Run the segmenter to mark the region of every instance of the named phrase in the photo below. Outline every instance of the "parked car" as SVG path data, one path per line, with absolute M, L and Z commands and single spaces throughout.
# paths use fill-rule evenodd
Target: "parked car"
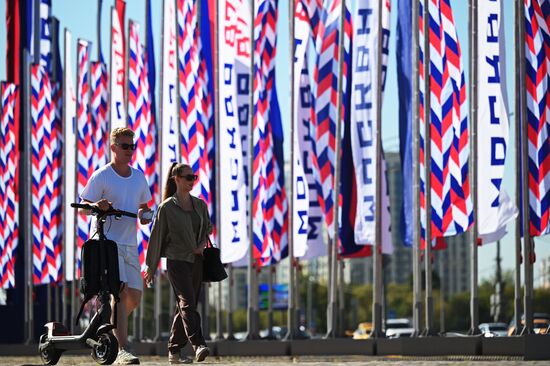
M 282 340 L 286 336 L 288 331 L 286 326 L 280 327 L 282 326 L 272 326 L 272 335 L 270 339 L 268 329 L 260 330 L 259 334 L 260 338 L 265 339 L 269 339 Z M 300 326 L 295 335 L 294 339 L 307 339 L 311 338 L 309 333 L 304 326 Z
M 547 334 L 550 326 L 550 314 L 546 313 L 533 313 L 533 327 L 534 333 L 539 334 Z M 514 319 L 511 320 L 508 330 L 508 335 L 513 335 L 516 328 Z M 524 319 L 526 318 L 522 314 L 521 323 L 521 327 L 522 329 L 525 323 Z
M 412 327 L 412 323 L 410 319 L 406 318 L 398 318 L 396 319 L 387 319 L 385 325 L 385 333 L 387 338 L 391 338 L 410 337 L 414 332 L 414 328 Z
M 357 328 L 353 333 L 353 339 L 368 339 L 370 336 L 371 331 L 372 333 L 372 323 L 370 322 L 362 322 L 358 324 Z
M 488 337 L 498 337 L 507 336 L 508 325 L 506 323 L 498 322 L 493 322 L 489 323 L 482 323 L 478 326 L 483 336 Z

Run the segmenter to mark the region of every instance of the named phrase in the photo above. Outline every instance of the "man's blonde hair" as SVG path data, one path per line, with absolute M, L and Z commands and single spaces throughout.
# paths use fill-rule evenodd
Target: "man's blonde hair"
M 135 135 L 133 131 L 130 128 L 126 127 L 118 127 L 114 129 L 113 129 L 110 135 L 110 144 L 112 145 L 116 143 L 116 139 L 122 136 L 126 136 L 132 138 L 133 141 Z

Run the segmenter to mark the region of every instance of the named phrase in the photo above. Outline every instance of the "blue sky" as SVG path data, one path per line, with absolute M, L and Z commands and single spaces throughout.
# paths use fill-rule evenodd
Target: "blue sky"
M 76 38 L 82 38 L 93 42 L 92 60 L 97 59 L 96 25 L 97 19 L 97 0 L 52 0 L 53 6 L 52 12 L 60 21 L 61 31 L 67 27 L 73 35 L 72 53 L 74 62 L 73 73 L 76 69 Z M 398 100 L 395 52 L 395 29 L 397 18 L 397 0 L 392 0 L 392 12 L 390 50 L 390 56 L 382 116 L 382 135 L 383 145 L 386 151 L 397 151 L 399 146 L 398 133 L 398 110 L 394 101 Z M 280 0 L 278 29 L 277 68 L 277 86 L 283 121 L 283 127 L 288 141 L 290 110 L 290 99 L 288 89 L 290 84 L 289 55 L 289 29 L 288 0 Z M 513 114 L 514 88 L 514 69 L 513 0 L 503 0 L 505 7 L 504 15 L 506 46 L 506 73 L 508 89 L 509 111 Z M 463 62 L 468 77 L 468 47 L 467 43 L 468 27 L 468 0 L 451 0 L 460 43 L 464 57 Z M 511 122 L 508 156 L 505 173 L 504 186 L 512 198 L 515 192 L 514 179 L 516 173 L 514 165 L 514 134 L 513 119 Z M 495 245 L 489 244 L 481 247 L 479 251 L 479 277 L 484 278 L 493 276 L 494 272 Z M 152 0 L 153 14 L 153 27 L 157 73 L 160 71 L 161 14 L 162 0 Z M 102 51 L 107 62 L 109 53 L 110 8 L 114 1 L 105 0 L 101 16 L 102 38 Z M 512 269 L 514 265 L 514 224 L 508 226 L 509 233 L 502 241 L 502 251 L 504 269 Z M 137 21 L 142 25 L 141 33 L 144 38 L 145 12 L 145 0 L 127 0 L 126 18 Z M 550 257 L 550 236 L 536 239 L 536 248 L 538 261 L 535 265 L 535 286 L 539 277 L 540 259 Z M 5 60 L 6 38 L 5 11 L 5 1 L 0 1 L 0 13 L 2 17 L 0 24 L 0 60 Z M 0 79 L 5 79 L 5 62 L 0 62 Z M 286 143 L 285 156 L 289 157 L 289 147 Z M 64 46 L 61 40 L 61 49 L 62 55 Z M 157 93 L 160 84 L 157 80 Z M 161 99 L 157 97 L 157 103 Z

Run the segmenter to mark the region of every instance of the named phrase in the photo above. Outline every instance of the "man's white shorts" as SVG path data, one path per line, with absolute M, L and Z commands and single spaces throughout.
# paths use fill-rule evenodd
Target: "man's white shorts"
M 130 288 L 136 289 L 143 292 L 143 280 L 141 274 L 137 247 L 130 245 L 118 245 L 119 276 L 121 282 L 127 283 L 127 286 Z

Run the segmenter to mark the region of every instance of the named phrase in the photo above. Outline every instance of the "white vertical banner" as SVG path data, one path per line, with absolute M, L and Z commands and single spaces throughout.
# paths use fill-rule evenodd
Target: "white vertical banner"
M 517 211 L 514 204 L 506 193 L 502 185 L 509 134 L 509 124 L 507 110 L 505 60 L 504 25 L 502 0 L 480 0 L 478 4 L 478 101 L 477 142 L 477 186 L 483 189 L 478 189 L 477 200 L 477 217 L 479 236 L 484 243 L 500 240 L 506 233 L 506 224 L 516 217 Z
M 64 109 L 63 121 L 64 149 L 65 149 L 63 166 L 64 188 L 65 195 L 64 198 L 64 233 L 65 277 L 67 281 L 72 281 L 74 276 L 74 267 L 75 257 L 74 253 L 75 239 L 75 216 L 76 212 L 70 205 L 71 203 L 78 202 L 76 195 L 76 131 L 76 96 L 72 68 L 73 63 L 71 58 L 72 46 L 72 35 L 70 31 L 65 29 L 64 41 L 65 47 L 64 46 L 63 105 Z
M 163 190 L 166 184 L 166 177 L 172 162 L 179 162 L 181 157 L 180 151 L 179 136 L 178 102 L 177 87 L 178 78 L 177 65 L 176 18 L 175 0 L 164 0 L 163 11 L 163 33 L 162 56 L 162 75 L 161 86 L 162 90 L 161 97 L 162 108 L 161 125 L 162 140 L 161 149 L 161 190 Z
M 125 127 L 127 124 L 125 98 L 126 62 L 125 52 L 124 25 L 124 2 L 117 1 L 116 3 L 119 9 L 112 7 L 111 14 L 111 43 L 110 66 L 110 76 L 109 80 L 110 88 L 110 104 L 109 108 L 110 114 L 110 126 L 111 130 L 118 127 Z
M 306 57 L 310 31 L 308 17 L 301 1 L 294 2 L 295 6 L 295 26 L 294 43 L 295 47 L 294 64 L 294 78 L 293 82 L 294 92 L 293 106 L 294 110 L 294 124 L 292 140 L 292 146 L 294 158 L 293 163 L 293 197 L 293 211 L 290 216 L 293 221 L 293 251 L 294 257 L 299 258 L 304 256 L 308 250 L 309 216 L 309 188 L 308 179 L 304 171 L 304 164 L 302 151 L 308 148 L 301 143 L 304 135 L 304 128 L 309 129 L 311 108 L 311 91 L 309 87 L 309 75 L 307 75 Z
M 239 126 L 243 159 L 243 169 L 247 178 L 248 172 L 250 159 L 249 152 L 250 142 L 249 138 L 250 130 L 250 67 L 251 53 L 250 28 L 252 25 L 249 0 L 240 0 L 233 3 L 238 6 L 235 46 L 236 55 L 235 60 L 237 111 L 237 115 Z M 248 201 L 249 189 L 247 187 L 246 192 L 246 209 L 248 213 L 249 205 Z M 251 183 L 252 178 L 250 176 L 245 182 L 247 186 Z
M 219 27 L 219 95 L 220 147 L 220 160 L 218 165 L 220 170 L 220 212 L 224 215 L 220 220 L 221 231 L 220 235 L 221 259 L 223 263 L 231 263 L 239 260 L 247 254 L 249 242 L 247 230 L 246 199 L 246 188 L 244 175 L 241 137 L 237 112 L 235 59 L 237 54 L 238 37 L 236 31 L 240 8 L 238 0 L 228 0 L 220 2 L 218 15 Z
M 323 213 L 319 203 L 317 184 L 315 178 L 314 168 L 312 157 L 314 153 L 315 131 L 311 122 L 311 118 L 313 111 L 313 97 L 308 69 L 308 64 L 304 60 L 301 70 L 298 74 L 299 83 L 299 87 L 295 92 L 295 96 L 297 104 L 296 121 L 296 129 L 298 141 L 297 145 L 302 167 L 307 185 L 308 195 L 307 211 L 308 209 L 307 250 L 302 256 L 297 255 L 295 250 L 295 256 L 304 260 L 311 259 L 322 256 L 326 256 L 327 252 L 327 248 L 324 241 L 322 229 L 323 225 Z M 297 21 L 296 26 L 297 34 L 300 23 Z M 304 59 L 307 60 L 307 47 Z
M 353 33 L 354 44 L 353 49 L 351 99 L 351 141 L 357 186 L 357 213 L 355 223 L 355 240 L 357 244 L 373 245 L 375 241 L 375 225 L 380 224 L 375 221 L 375 203 L 376 183 L 375 175 L 377 160 L 382 157 L 376 157 L 376 112 L 378 108 L 376 94 L 377 88 L 382 84 L 383 80 L 378 80 L 377 70 L 378 56 L 378 24 L 379 0 L 359 0 L 354 10 L 353 21 L 354 26 Z M 384 5 L 382 15 L 383 29 L 389 29 L 389 10 Z M 387 43 L 389 36 L 383 31 L 383 45 Z M 387 62 L 387 56 L 383 63 Z

